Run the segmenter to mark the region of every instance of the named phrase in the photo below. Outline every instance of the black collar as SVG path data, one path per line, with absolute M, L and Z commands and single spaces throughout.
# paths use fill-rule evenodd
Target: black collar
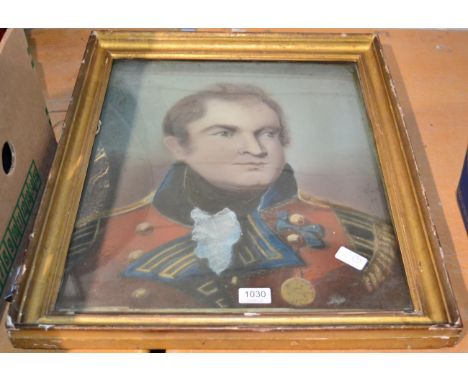
M 281 174 L 277 180 L 263 192 L 231 192 L 220 189 L 210 184 L 183 162 L 176 162 L 170 168 L 162 182 L 153 200 L 153 205 L 164 215 L 182 224 L 189 226 L 193 224 L 190 214 L 193 208 L 197 207 L 211 213 L 215 213 L 227 207 L 234 211 L 240 217 L 256 210 L 260 211 L 266 208 L 276 205 L 297 195 L 297 185 L 292 168 L 289 164 L 285 165 Z

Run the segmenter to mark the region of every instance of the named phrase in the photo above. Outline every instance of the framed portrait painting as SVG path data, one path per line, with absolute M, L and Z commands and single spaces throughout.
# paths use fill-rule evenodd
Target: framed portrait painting
M 439 252 L 428 222 L 426 207 L 407 138 L 377 36 L 260 33 L 103 31 L 91 35 L 67 119 L 67 125 L 40 210 L 27 264 L 11 312 L 10 334 L 15 345 L 25 347 L 155 349 L 298 349 L 433 347 L 455 344 L 462 327 Z

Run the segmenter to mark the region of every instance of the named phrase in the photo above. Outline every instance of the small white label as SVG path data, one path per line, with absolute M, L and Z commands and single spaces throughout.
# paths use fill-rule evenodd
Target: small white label
M 271 288 L 239 288 L 239 304 L 271 304 Z
M 367 263 L 368 260 L 364 257 L 342 246 L 341 246 L 335 255 L 335 258 L 360 271 L 364 268 Z

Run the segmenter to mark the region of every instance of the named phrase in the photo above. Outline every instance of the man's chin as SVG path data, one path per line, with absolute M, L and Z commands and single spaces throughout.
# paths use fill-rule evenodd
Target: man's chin
M 236 191 L 240 192 L 262 190 L 266 189 L 278 179 L 280 173 L 268 171 L 264 168 L 259 171 L 240 171 L 236 168 L 237 171 L 232 171 L 232 168 L 225 168 L 224 171 L 215 171 L 219 175 L 213 178 L 213 171 L 210 175 L 206 170 L 205 174 L 200 174 L 207 181 L 216 187 L 222 189 L 229 191 Z
M 225 190 L 232 191 L 244 192 L 249 191 L 259 191 L 267 189 L 273 182 L 273 181 L 269 182 L 265 182 L 256 180 L 254 181 L 246 181 L 232 182 L 223 184 L 220 188 L 227 189 Z

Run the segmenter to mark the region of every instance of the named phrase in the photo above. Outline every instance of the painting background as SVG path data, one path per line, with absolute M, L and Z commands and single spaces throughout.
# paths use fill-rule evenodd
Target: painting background
M 118 209 L 132 204 L 155 191 L 173 160 L 162 142 L 162 122 L 165 114 L 174 103 L 185 96 L 216 83 L 234 83 L 251 84 L 261 87 L 282 106 L 292 142 L 286 150 L 287 160 L 294 169 L 300 189 L 319 198 L 350 206 L 356 209 L 388 220 L 385 197 L 380 178 L 373 141 L 358 83 L 354 64 L 241 62 L 206 62 L 118 60 L 114 62 L 101 117 L 101 128 L 94 145 L 78 219 L 84 218 L 97 209 Z M 112 170 L 107 201 L 96 207 L 97 196 L 89 185 L 91 176 L 100 170 L 94 160 L 99 148 L 104 148 Z

